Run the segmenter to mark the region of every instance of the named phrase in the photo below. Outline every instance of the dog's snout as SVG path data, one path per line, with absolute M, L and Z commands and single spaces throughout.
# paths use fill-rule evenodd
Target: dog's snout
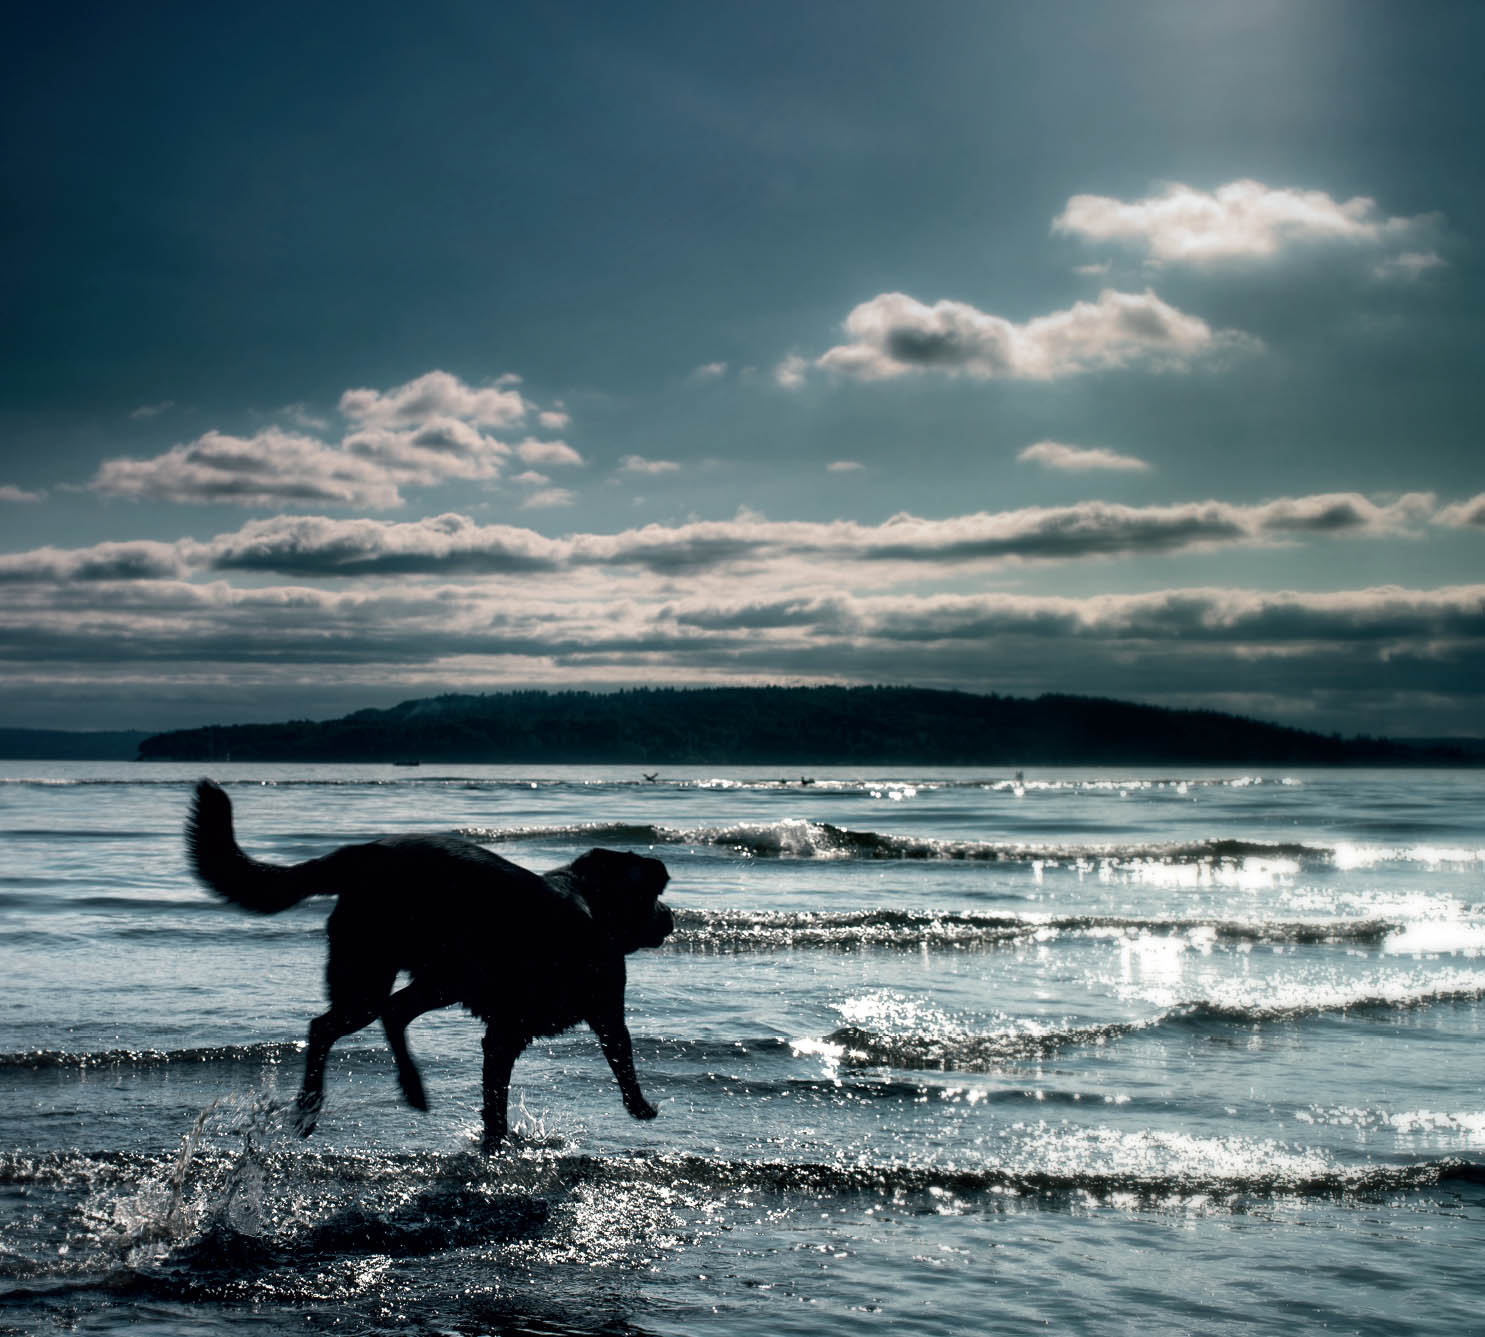
M 675 923 L 672 911 L 664 903 L 656 902 L 653 924 L 658 940 L 662 940 L 670 935 L 674 931 Z

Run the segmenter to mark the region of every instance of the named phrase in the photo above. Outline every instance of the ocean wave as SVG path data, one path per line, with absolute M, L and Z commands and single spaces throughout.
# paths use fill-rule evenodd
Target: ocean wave
M 845 828 L 830 823 L 793 820 L 699 827 L 673 827 L 652 823 L 601 822 L 507 827 L 460 827 L 455 834 L 486 844 L 529 841 L 586 842 L 637 845 L 685 845 L 722 848 L 745 856 L 767 858 L 957 861 L 1027 864 L 1096 864 L 1109 862 L 1204 863 L 1240 862 L 1249 859 L 1328 864 L 1334 852 L 1329 848 L 1293 842 L 1272 842 L 1226 838 L 1164 843 L 1149 842 L 1084 844 L 952 840 Z
M 485 767 L 471 762 L 463 773 L 433 769 L 446 763 L 420 764 L 416 775 L 396 763 L 351 763 L 365 767 L 367 774 L 233 776 L 222 781 L 227 787 L 391 787 L 408 788 L 438 785 L 496 789 L 572 788 L 742 790 L 763 792 L 812 788 L 827 792 L 879 797 L 958 789 L 1019 793 L 1116 793 L 1169 790 L 1179 795 L 1198 789 L 1243 789 L 1261 786 L 1296 787 L 1305 783 L 1297 777 L 1232 776 L 1075 776 L 1043 777 L 928 774 L 906 778 L 885 767 L 873 775 L 756 775 L 749 777 L 707 775 L 698 768 L 676 775 L 659 774 L 651 781 L 639 767 L 633 776 L 566 775 L 493 776 L 468 773 Z M 124 776 L 66 776 L 0 775 L 0 786 L 51 788 L 192 788 L 196 776 L 135 774 Z M 593 768 L 568 765 L 565 769 L 589 773 Z M 223 763 L 241 768 L 247 763 Z M 395 769 L 395 774 L 373 773 Z
M 1397 983 L 1293 990 L 1290 996 L 1241 1000 L 1203 999 L 1175 1005 L 1141 1020 L 1094 1023 L 1020 1023 L 987 1032 L 966 1031 L 928 1007 L 903 1006 L 894 998 L 857 1000 L 846 1008 L 852 1019 L 822 1038 L 800 1038 L 789 1042 L 795 1055 L 819 1057 L 831 1065 L 950 1072 L 991 1072 L 1020 1063 L 1048 1058 L 1066 1049 L 1099 1047 L 1136 1034 L 1219 1025 L 1223 1027 L 1283 1023 L 1326 1014 L 1405 1010 L 1444 1003 L 1477 1001 L 1485 997 L 1485 977 L 1468 976 L 1432 985 Z M 869 1024 L 875 1013 L 890 1022 L 898 1013 L 909 1023 L 900 1027 Z
M 116 1049 L 97 1051 L 39 1050 L 0 1052 L 0 1071 L 78 1071 L 102 1069 L 125 1069 L 146 1070 L 206 1065 L 275 1064 L 301 1053 L 305 1046 L 301 1040 L 240 1045 L 203 1046 L 171 1050 L 151 1049 Z
M 1003 1194 L 1057 1197 L 1074 1195 L 1105 1199 L 1130 1195 L 1148 1201 L 1172 1201 L 1196 1196 L 1363 1196 L 1436 1187 L 1451 1182 L 1485 1183 L 1485 1163 L 1452 1156 L 1398 1165 L 1342 1166 L 1305 1158 L 1271 1164 L 1241 1164 L 1230 1169 L 1046 1169 L 1023 1165 L 962 1169 L 943 1169 L 905 1165 L 837 1164 L 825 1162 L 762 1162 L 673 1155 L 643 1160 L 571 1157 L 572 1171 L 617 1179 L 643 1178 L 658 1182 L 692 1181 L 715 1189 L 748 1190 L 786 1197 L 841 1197 L 869 1195 L 922 1199 L 937 1212 L 944 1197 L 971 1199 Z
M 1127 1134 L 1094 1127 L 1060 1140 L 1049 1129 L 1019 1125 L 1008 1132 L 1021 1140 L 1004 1161 L 971 1167 L 710 1156 L 683 1152 L 637 1153 L 608 1156 L 519 1144 L 492 1158 L 469 1152 L 306 1153 L 257 1150 L 251 1158 L 266 1182 L 306 1194 L 286 1232 L 270 1242 L 266 1227 L 258 1238 L 278 1250 L 382 1253 L 397 1241 L 431 1249 L 469 1242 L 519 1222 L 534 1225 L 546 1219 L 551 1201 L 580 1185 L 643 1186 L 696 1191 L 699 1203 L 717 1190 L 759 1193 L 786 1199 L 866 1196 L 934 1200 L 945 1194 L 968 1199 L 997 1194 L 1118 1196 L 1128 1194 L 1154 1200 L 1209 1194 L 1328 1196 L 1416 1191 L 1454 1183 L 1485 1184 L 1485 1162 L 1455 1155 L 1389 1164 L 1343 1164 L 1323 1154 L 1242 1139 L 1202 1139 L 1179 1135 Z M 29 1158 L 0 1152 L 0 1185 L 98 1189 L 129 1182 L 129 1176 L 170 1173 L 173 1158 L 72 1151 Z M 193 1169 L 205 1178 L 228 1181 L 244 1167 L 241 1155 L 203 1152 Z M 379 1184 L 396 1188 L 395 1206 L 385 1212 L 335 1199 Z M 205 1217 L 203 1233 L 184 1242 L 188 1254 L 201 1260 L 231 1237 L 220 1234 L 220 1218 Z
M 937 1071 L 985 1072 L 1026 1060 L 1047 1057 L 1062 1049 L 1102 1045 L 1153 1023 L 1107 1023 L 1094 1025 L 1011 1030 L 987 1034 L 890 1034 L 854 1025 L 844 1026 L 830 1033 L 822 1042 L 795 1042 L 797 1053 L 815 1052 L 829 1060 L 856 1066 L 880 1066 Z
M 1338 943 L 1377 946 L 1401 926 L 1386 920 L 1250 921 L 1213 917 L 1139 917 L 1096 915 L 992 915 L 885 908 L 820 912 L 679 910 L 675 910 L 676 930 L 666 945 L 668 951 L 736 951 L 832 948 L 970 949 L 1060 934 L 1138 935 L 1198 933 L 1214 941 L 1237 943 L 1309 944 Z

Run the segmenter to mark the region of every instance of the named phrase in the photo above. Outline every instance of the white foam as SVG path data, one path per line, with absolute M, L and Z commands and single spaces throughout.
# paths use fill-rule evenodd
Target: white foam
M 1435 918 L 1412 922 L 1385 938 L 1382 951 L 1388 955 L 1424 955 L 1457 954 L 1476 957 L 1485 952 L 1485 921 L 1459 918 Z

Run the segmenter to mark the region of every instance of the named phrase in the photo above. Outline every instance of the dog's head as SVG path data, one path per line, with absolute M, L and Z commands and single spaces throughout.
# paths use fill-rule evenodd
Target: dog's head
M 594 849 L 574 860 L 569 869 L 594 918 L 605 926 L 626 953 L 649 947 L 658 947 L 674 929 L 674 918 L 669 908 L 657 899 L 670 878 L 662 861 L 628 852 Z

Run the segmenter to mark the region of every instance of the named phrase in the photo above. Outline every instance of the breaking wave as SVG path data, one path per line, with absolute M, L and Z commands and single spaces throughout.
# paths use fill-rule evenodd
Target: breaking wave
M 884 908 L 829 912 L 679 910 L 675 910 L 676 929 L 666 949 L 696 951 L 742 951 L 826 948 L 970 949 L 1058 934 L 1109 934 L 1113 935 L 1198 933 L 1214 941 L 1237 943 L 1349 944 L 1378 946 L 1401 926 L 1384 920 L 1256 921 L 1192 917 L 1148 918 L 1098 915 L 991 915 Z
M 568 841 L 629 845 L 684 845 L 719 848 L 748 857 L 768 858 L 957 861 L 1004 863 L 1096 863 L 1107 862 L 1223 863 L 1255 858 L 1317 864 L 1330 862 L 1332 849 L 1296 843 L 1224 839 L 1163 843 L 1055 844 L 940 839 L 845 828 L 829 823 L 787 820 L 776 822 L 688 828 L 645 823 L 585 823 L 561 825 L 457 828 L 456 835 L 487 843 L 530 841 Z
M 120 1069 L 142 1070 L 208 1066 L 273 1065 L 300 1054 L 305 1047 L 302 1040 L 241 1045 L 206 1046 L 172 1050 L 150 1049 L 116 1049 L 97 1051 L 39 1050 L 0 1052 L 0 1071 L 74 1071 Z M 358 1052 L 348 1047 L 345 1054 Z
M 1485 997 L 1485 975 L 1462 975 L 1436 985 L 1380 984 L 1371 987 L 1295 990 L 1294 995 L 1243 1000 L 1205 999 L 1179 1004 L 1142 1020 L 1081 1024 L 1023 1024 L 989 1032 L 974 1032 L 956 1028 L 951 1019 L 922 1007 L 900 1005 L 901 1000 L 865 1000 L 847 1012 L 858 1014 L 822 1039 L 794 1040 L 791 1046 L 797 1055 L 816 1055 L 835 1065 L 930 1071 L 988 1072 L 1009 1065 L 1046 1058 L 1066 1049 L 1098 1047 L 1131 1035 L 1159 1031 L 1283 1023 L 1326 1014 L 1404 1010 L 1444 1003 L 1477 1001 Z M 906 1023 L 900 1027 L 872 1025 L 873 1013 L 901 1014 Z

